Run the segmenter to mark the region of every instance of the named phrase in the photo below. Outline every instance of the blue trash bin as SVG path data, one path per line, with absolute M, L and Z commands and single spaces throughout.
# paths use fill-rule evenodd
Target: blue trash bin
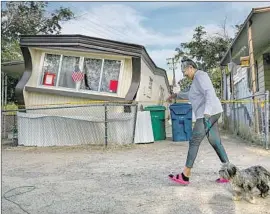
M 172 123 L 172 133 L 173 141 L 179 142 L 180 141 L 189 141 L 191 137 L 192 133 L 192 109 L 191 104 L 185 103 L 177 103 L 170 105 L 170 111 Z

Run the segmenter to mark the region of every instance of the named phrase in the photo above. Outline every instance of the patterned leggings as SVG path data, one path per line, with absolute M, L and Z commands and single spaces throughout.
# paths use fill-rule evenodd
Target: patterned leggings
M 216 152 L 218 156 L 222 163 L 230 162 L 229 161 L 226 152 L 221 142 L 218 125 L 218 120 L 221 114 L 218 114 L 211 116 L 208 121 L 203 118 L 197 119 L 194 126 L 191 139 L 189 142 L 189 148 L 186 163 L 186 167 L 191 168 L 192 168 L 195 160 L 196 159 L 199 148 L 200 145 L 205 136 L 207 136 L 209 142 Z

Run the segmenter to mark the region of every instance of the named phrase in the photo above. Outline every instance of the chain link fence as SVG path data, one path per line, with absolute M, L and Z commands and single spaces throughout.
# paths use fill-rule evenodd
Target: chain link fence
M 13 135 L 17 133 L 17 119 L 16 112 L 6 112 L 2 111 L 1 118 L 1 138 L 3 139 L 7 139 L 11 140 L 15 137 Z
M 238 135 L 244 139 L 263 146 L 265 149 L 269 149 L 269 92 L 258 94 L 258 95 L 246 97 L 238 100 L 234 100 L 231 102 L 223 103 L 223 110 L 224 108 L 223 117 L 223 128 L 233 133 Z
M 117 144 L 119 145 L 130 144 L 134 142 L 137 111 L 137 104 L 131 104 L 105 103 L 101 104 L 71 105 L 25 109 L 6 111 L 2 111 L 2 116 L 8 114 L 13 116 L 13 123 L 7 123 L 7 119 L 2 118 L 2 132 L 10 133 L 14 140 L 18 142 L 18 145 L 31 146 L 62 146 L 87 144 L 102 145 Z

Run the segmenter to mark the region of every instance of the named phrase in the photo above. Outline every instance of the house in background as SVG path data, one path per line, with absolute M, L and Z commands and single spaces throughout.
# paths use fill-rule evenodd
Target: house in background
M 269 23 L 270 19 L 270 7 L 263 8 L 254 8 L 249 15 L 245 21 L 241 29 L 233 41 L 225 56 L 221 61 L 221 66 L 228 66 L 229 71 L 227 74 L 223 73 L 223 99 L 229 99 L 231 94 L 229 90 L 233 80 L 235 87 L 235 94 L 234 98 L 237 99 L 245 97 L 253 94 L 252 87 L 252 67 L 254 63 L 254 74 L 255 72 L 254 79 L 255 79 L 256 91 L 253 93 L 256 94 L 270 90 L 270 69 L 269 65 L 270 43 L 270 27 Z M 250 56 L 250 65 L 247 67 L 242 67 L 240 64 L 240 58 L 246 56 Z M 251 42 L 253 51 L 252 52 L 250 46 Z M 253 64 L 251 60 L 251 56 L 254 60 Z M 250 44 L 247 43 L 250 39 Z
M 25 145 L 49 146 L 58 145 L 103 144 L 104 140 L 110 144 L 131 144 L 135 139 L 140 142 L 142 138 L 134 137 L 138 131 L 135 125 L 141 114 L 148 116 L 145 122 L 151 127 L 150 112 L 138 112 L 137 118 L 136 106 L 127 104 L 137 103 L 142 107 L 157 104 L 162 105 L 165 99 L 169 96 L 170 88 L 166 71 L 156 66 L 143 46 L 79 35 L 43 35 L 27 36 L 21 36 L 20 44 L 25 64 L 25 70 L 16 87 L 15 91 L 19 105 L 25 106 L 27 112 L 18 112 L 18 145 Z M 107 101 L 121 104 L 105 105 L 82 105 L 91 101 Z M 153 142 L 154 139 L 147 139 L 147 142 Z M 140 130 L 146 135 L 146 130 Z M 54 108 L 46 108 L 52 105 Z
M 35 106 L 55 104 L 72 103 L 82 103 L 91 100 L 129 102 L 136 101 L 140 103 L 149 105 L 158 103 L 162 104 L 165 98 L 169 95 L 170 89 L 166 71 L 157 67 L 143 46 L 79 35 L 37 35 L 33 36 L 22 36 L 20 42 L 21 48 L 25 63 L 25 71 L 16 88 L 16 94 L 19 101 L 19 105 L 25 105 L 26 108 Z
M 222 78 L 222 94 L 224 100 L 237 100 L 246 98 L 246 101 L 252 101 L 252 98 L 247 99 L 247 97 L 256 95 L 257 99 L 265 99 L 263 95 L 259 96 L 260 94 L 264 94 L 268 90 L 270 90 L 270 14 L 270 7 L 265 7 L 263 8 L 254 8 L 248 16 L 239 32 L 233 41 L 224 57 L 220 63 L 223 69 Z M 233 118 L 233 121 L 243 122 L 248 127 L 255 123 L 253 115 L 256 107 L 251 102 L 249 103 L 235 104 L 234 116 L 232 113 L 233 109 L 226 105 L 226 116 Z M 261 112 L 256 110 L 257 117 L 264 117 L 263 112 Z M 257 132 L 259 127 L 257 126 Z

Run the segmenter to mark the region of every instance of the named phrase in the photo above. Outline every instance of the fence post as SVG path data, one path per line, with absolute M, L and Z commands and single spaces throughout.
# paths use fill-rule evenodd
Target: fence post
M 236 132 L 237 130 L 237 135 L 239 135 L 240 131 L 240 119 L 239 115 L 240 107 L 239 103 L 236 103 L 237 107 L 236 109 L 237 111 L 237 127 Z
M 17 116 L 15 111 L 15 115 L 13 115 L 13 125 L 14 123 L 13 128 L 13 139 L 12 139 L 14 146 L 18 146 L 18 127 L 16 118 Z
M 5 73 L 3 72 L 1 72 L 1 106 L 3 111 L 4 109 L 4 90 L 5 92 L 4 87 L 5 89 L 4 85 L 4 81 Z
M 266 91 L 265 96 L 265 121 L 266 119 L 265 124 L 265 149 L 267 149 L 268 151 L 269 147 L 268 148 L 269 140 L 269 106 L 270 108 L 269 103 L 269 91 Z
M 104 120 L 105 124 L 105 147 L 107 147 L 108 141 L 108 119 L 107 121 L 108 116 L 107 111 L 108 113 L 107 103 L 104 104 L 105 114 L 105 122 Z
M 236 125 L 236 111 L 235 104 L 235 100 L 233 100 L 233 130 L 235 135 Z
M 133 131 L 133 137 L 132 142 L 134 145 L 135 138 L 136 124 L 138 109 L 138 104 L 136 104 L 135 107 L 134 124 Z
M 3 119 L 4 135 L 3 133 L 4 138 L 7 138 L 7 131 L 6 133 L 7 125 L 7 118 L 5 113 L 2 113 Z

